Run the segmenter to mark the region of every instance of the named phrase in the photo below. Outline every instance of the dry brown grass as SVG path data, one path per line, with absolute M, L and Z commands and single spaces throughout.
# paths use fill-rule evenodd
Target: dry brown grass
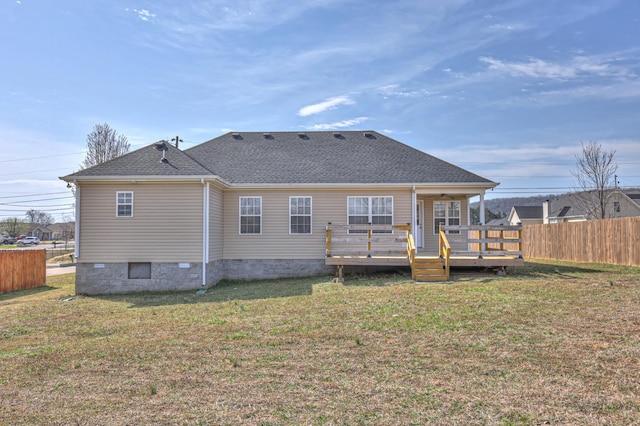
M 225 282 L 201 296 L 191 293 L 65 298 L 73 293 L 73 275 L 50 277 L 47 288 L 22 291 L 0 296 L 0 424 L 170 424 L 333 425 L 400 424 L 639 424 L 640 414 L 640 269 L 534 262 L 506 277 L 482 274 L 455 274 L 452 285 L 413 285 L 403 276 L 349 277 L 344 285 L 331 283 L 329 277 L 249 283 Z

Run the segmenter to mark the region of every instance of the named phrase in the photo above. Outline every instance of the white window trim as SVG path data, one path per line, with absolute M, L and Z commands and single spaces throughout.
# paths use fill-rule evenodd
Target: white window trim
M 368 198 L 368 223 L 372 223 L 372 216 L 373 218 L 372 209 L 372 198 L 391 198 L 391 227 L 395 223 L 394 220 L 395 214 L 394 201 L 394 197 L 389 195 L 359 196 L 355 196 L 347 196 L 347 216 L 346 223 L 349 224 L 349 217 L 351 216 L 349 213 L 349 200 L 353 198 Z M 350 230 L 349 233 L 357 233 Z M 386 231 L 378 231 L 382 232 L 386 233 Z M 381 216 L 380 214 L 375 216 Z M 388 216 L 387 214 L 383 216 Z
M 436 231 L 435 226 L 435 219 L 442 219 L 442 217 L 436 217 L 435 212 L 436 208 L 435 206 L 437 202 L 441 202 L 445 203 L 445 222 L 444 224 L 445 226 L 449 224 L 449 219 L 454 218 L 458 219 L 460 225 L 462 222 L 462 212 L 461 210 L 462 206 L 462 202 L 459 200 L 435 200 L 433 203 L 433 221 L 431 225 L 432 229 L 433 235 L 438 235 L 440 230 Z M 446 204 L 450 202 L 454 202 L 458 203 L 459 207 L 458 206 L 458 211 L 460 215 L 457 217 L 450 217 L 449 214 L 448 204 Z M 460 231 L 450 231 L 457 233 Z
M 288 207 L 289 213 L 289 235 L 313 235 L 313 205 L 312 196 L 289 196 L 289 203 Z M 292 216 L 308 216 L 310 224 L 309 233 L 300 233 L 291 231 L 291 220 Z M 291 214 L 291 202 L 293 198 L 297 199 L 301 198 L 306 199 L 307 197 L 310 201 L 310 210 L 309 214 Z
M 117 191 L 116 194 L 116 217 L 119 218 L 129 218 L 134 216 L 134 195 L 133 191 Z M 119 212 L 119 207 L 122 205 L 130 205 L 131 207 L 131 214 L 129 215 L 120 215 Z M 120 193 L 121 194 L 130 194 L 131 196 L 131 202 L 129 203 L 120 203 L 119 198 Z
M 238 215 L 239 222 L 238 225 L 238 229 L 239 235 L 247 236 L 251 236 L 262 235 L 264 226 L 263 219 L 263 207 L 262 196 L 239 196 L 239 201 L 238 208 L 239 206 Z M 242 199 L 247 199 L 249 198 L 256 198 L 260 200 L 260 216 L 259 214 L 260 222 L 260 233 L 242 233 Z M 249 216 L 253 217 L 259 215 L 243 215 L 248 217 Z

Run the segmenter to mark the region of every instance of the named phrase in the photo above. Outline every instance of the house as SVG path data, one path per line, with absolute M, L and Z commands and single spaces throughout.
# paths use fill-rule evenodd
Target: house
M 509 224 L 514 225 L 520 225 L 543 224 L 543 210 L 542 206 L 513 206 L 508 216 L 508 220 Z
M 605 190 L 604 206 L 600 207 L 596 191 L 585 191 L 567 194 L 543 203 L 544 219 L 544 223 L 557 223 L 601 219 L 602 217 L 601 211 L 604 209 L 604 218 L 614 218 L 640 216 L 640 193 L 636 190 L 631 190 L 625 191 L 618 189 Z
M 214 285 L 221 279 L 259 279 L 328 273 L 332 267 L 324 262 L 327 224 L 409 224 L 419 251 L 438 254 L 439 225 L 469 224 L 469 199 L 478 196 L 484 213 L 484 193 L 498 184 L 374 131 L 318 132 L 231 132 L 183 151 L 162 140 L 112 160 L 60 178 L 76 186 L 76 292 L 83 294 L 123 293 L 141 291 L 185 290 Z
M 491 221 L 487 222 L 487 224 L 485 225 L 492 226 L 510 226 L 511 224 L 508 217 L 503 217 L 499 218 L 493 219 Z
M 75 222 L 69 221 L 70 222 L 59 223 L 55 223 L 48 226 L 51 232 L 51 240 L 74 240 Z
M 26 234 L 28 236 L 37 237 L 43 241 L 51 240 L 51 229 L 47 226 L 42 225 L 33 223 L 28 224 L 28 230 Z

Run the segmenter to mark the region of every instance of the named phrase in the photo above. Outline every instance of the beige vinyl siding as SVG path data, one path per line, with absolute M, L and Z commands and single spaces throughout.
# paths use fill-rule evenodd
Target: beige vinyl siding
M 374 190 L 353 188 L 355 189 L 325 190 L 314 189 L 268 190 L 227 190 L 224 194 L 224 259 L 318 259 L 324 257 L 325 251 L 326 226 L 328 222 L 337 225 L 347 223 L 347 196 L 393 196 L 394 210 L 394 224 L 405 224 L 411 222 L 411 189 L 388 189 Z M 262 235 L 239 235 L 239 196 L 262 196 Z M 289 235 L 289 196 L 312 196 L 312 234 Z
M 223 190 L 212 185 L 211 184 L 209 194 L 209 261 L 221 260 L 223 255 L 224 233 L 223 198 Z
M 202 262 L 202 217 L 203 212 L 202 197 L 203 192 L 201 183 L 168 183 L 156 184 L 148 183 L 126 184 L 89 184 L 83 183 L 80 187 L 80 252 L 78 261 L 85 263 L 134 262 Z M 120 191 L 133 191 L 133 217 L 116 217 L 116 194 Z
M 430 254 L 437 254 L 438 252 L 439 235 L 434 235 L 434 216 L 433 205 L 434 201 L 460 201 L 460 224 L 464 225 L 468 224 L 468 199 L 464 196 L 459 196 L 451 198 L 445 197 L 447 198 L 423 196 L 419 195 L 418 200 L 424 200 L 424 247 L 421 251 Z M 458 251 L 466 251 L 469 247 L 465 244 L 457 244 L 451 249 Z

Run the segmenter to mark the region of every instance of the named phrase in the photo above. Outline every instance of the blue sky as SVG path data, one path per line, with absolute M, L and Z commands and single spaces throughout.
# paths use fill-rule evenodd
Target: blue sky
M 374 129 L 502 184 L 487 197 L 567 192 L 577 185 L 571 174 L 581 142 L 594 141 L 615 152 L 621 186 L 640 186 L 640 2 L 633 0 L 415 0 L 393 1 L 357 0 L 238 0 L 234 1 L 0 0 L 0 218 L 23 215 L 29 207 L 50 212 L 57 221 L 72 212 L 70 194 L 58 177 L 77 170 L 84 157 L 86 137 L 96 123 L 107 123 L 130 140 L 133 149 L 179 135 L 185 149 L 229 131 Z

